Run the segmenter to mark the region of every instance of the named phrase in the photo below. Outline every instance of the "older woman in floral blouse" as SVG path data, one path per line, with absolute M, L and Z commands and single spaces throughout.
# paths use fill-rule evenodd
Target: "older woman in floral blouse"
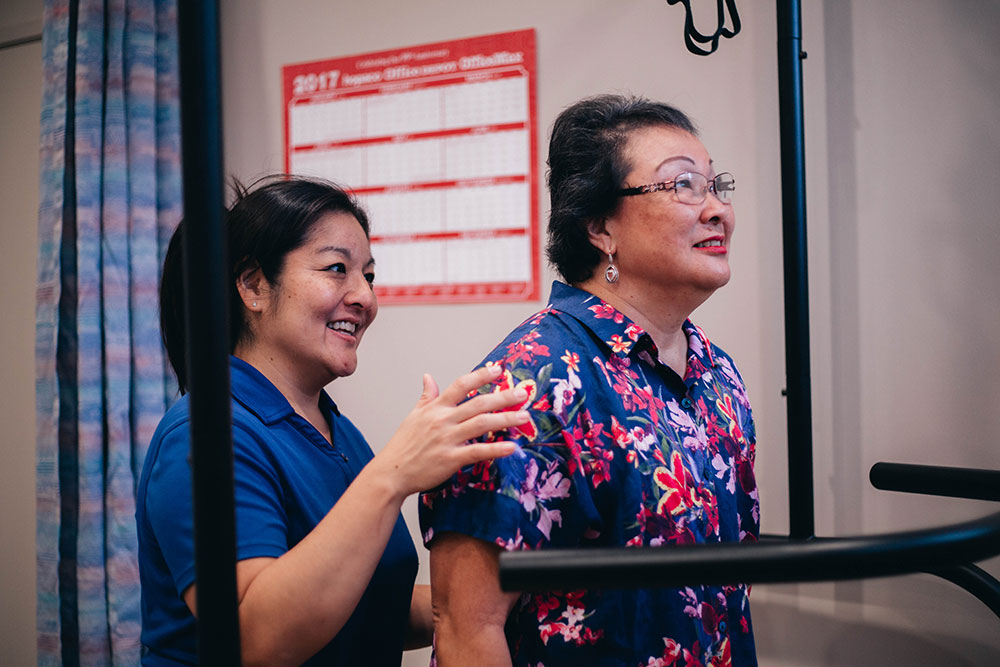
M 430 551 L 437 665 L 756 665 L 747 587 L 740 585 L 668 589 L 555 591 L 521 596 L 501 591 L 496 577 L 500 550 L 611 546 L 660 547 L 686 543 L 754 541 L 759 533 L 759 505 L 753 470 L 755 434 L 747 392 L 732 360 L 687 317 L 730 277 L 729 255 L 734 224 L 732 175 L 718 172 L 686 115 L 669 106 L 643 99 L 608 95 L 583 100 L 563 111 L 554 126 L 549 150 L 551 211 L 548 254 L 565 281 L 554 283 L 549 305 L 513 331 L 484 361 L 503 368 L 502 376 L 482 393 L 518 387 L 528 390 L 529 421 L 493 437 L 511 438 L 520 444 L 515 456 L 467 468 L 421 499 L 421 523 Z

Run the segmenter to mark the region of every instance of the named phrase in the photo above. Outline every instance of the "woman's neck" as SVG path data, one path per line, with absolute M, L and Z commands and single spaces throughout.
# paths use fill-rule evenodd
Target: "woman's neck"
M 685 375 L 688 344 L 682 326 L 693 311 L 705 299 L 701 299 L 692 306 L 690 302 L 696 299 L 684 299 L 685 303 L 669 298 L 661 292 L 642 289 L 625 281 L 611 284 L 596 274 L 575 286 L 600 298 L 624 314 L 648 333 L 656 346 L 661 360 L 681 376 Z
M 251 347 L 237 347 L 233 354 L 251 365 L 269 380 L 290 404 L 294 411 L 309 422 L 329 441 L 331 437 L 329 424 L 319 405 L 319 399 L 322 387 L 305 381 L 285 368 L 275 357 Z

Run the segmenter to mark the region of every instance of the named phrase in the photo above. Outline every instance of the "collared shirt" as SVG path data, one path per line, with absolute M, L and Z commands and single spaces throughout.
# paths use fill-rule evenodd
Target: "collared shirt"
M 373 454 L 360 432 L 340 412 L 324 391 L 319 404 L 331 426 L 332 444 L 292 408 L 282 394 L 252 366 L 233 356 L 231 372 L 237 559 L 281 556 L 303 539 L 331 509 Z M 180 595 L 195 581 L 190 459 L 190 406 L 185 395 L 163 417 L 149 447 L 139 485 L 136 511 L 141 585 L 143 665 L 196 664 L 196 622 Z M 341 665 L 399 665 L 418 560 L 404 521 L 399 517 L 384 553 L 365 592 L 347 623 L 330 643 L 306 664 Z
M 501 364 L 504 370 L 497 382 L 479 391 L 497 391 L 518 385 L 528 391 L 529 422 L 490 438 L 515 440 L 520 446 L 512 456 L 463 469 L 444 485 L 422 496 L 420 515 L 425 544 L 437 534 L 452 531 L 495 543 L 508 550 L 560 547 L 668 547 L 672 544 L 755 541 L 759 533 L 759 504 L 753 469 L 755 435 L 750 406 L 742 380 L 732 360 L 689 321 L 682 326 L 688 341 L 687 368 L 683 378 L 660 362 L 652 337 L 623 314 L 591 294 L 556 282 L 548 306 L 513 331 L 484 361 Z M 506 630 L 514 665 L 681 665 L 756 665 L 756 659 L 746 585 L 624 590 L 575 590 L 523 595 L 510 614 Z

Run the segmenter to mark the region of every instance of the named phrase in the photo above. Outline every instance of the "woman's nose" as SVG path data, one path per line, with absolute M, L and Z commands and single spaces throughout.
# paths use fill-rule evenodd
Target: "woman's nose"
M 706 193 L 706 197 L 702 211 L 702 220 L 707 223 L 712 224 L 729 221 L 731 223 L 733 220 L 733 212 L 731 204 L 723 203 L 716 194 L 710 190 Z
M 373 286 L 367 279 L 359 275 L 351 281 L 350 288 L 347 295 L 347 300 L 349 304 L 365 309 L 371 308 L 376 302 Z

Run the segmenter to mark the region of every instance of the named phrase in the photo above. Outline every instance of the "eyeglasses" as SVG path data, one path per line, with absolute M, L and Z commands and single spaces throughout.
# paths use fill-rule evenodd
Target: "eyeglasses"
M 697 205 L 704 202 L 709 191 L 720 201 L 725 204 L 730 204 L 735 187 L 735 181 L 731 173 L 723 172 L 710 179 L 697 172 L 686 172 L 679 175 L 674 180 L 640 186 L 625 188 L 618 191 L 618 196 L 632 196 L 661 191 L 674 191 L 679 201 L 686 204 Z

